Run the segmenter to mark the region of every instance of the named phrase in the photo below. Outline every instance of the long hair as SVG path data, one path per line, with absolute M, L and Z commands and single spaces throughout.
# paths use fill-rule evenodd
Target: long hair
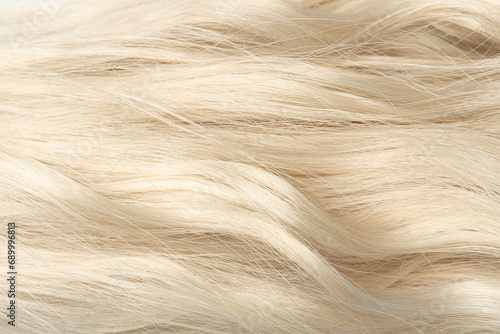
M 51 0 L 3 5 L 0 15 L 0 190 L 2 271 L 3 289 L 0 293 L 2 333 L 59 334 L 231 333 L 500 333 L 500 6 L 496 0 L 345 0 L 296 2 L 283 0 L 226 1 L 206 0 L 129 0 L 83 1 Z

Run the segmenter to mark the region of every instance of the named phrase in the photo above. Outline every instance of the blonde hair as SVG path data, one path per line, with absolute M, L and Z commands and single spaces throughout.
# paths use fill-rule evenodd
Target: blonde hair
M 4 316 L 0 329 L 4 333 L 96 334 L 193 333 L 500 333 L 500 14 L 500 7 L 495 0 L 345 0 L 296 2 L 281 0 L 228 1 L 186 0 L 138 0 L 74 1 L 52 0 L 36 4 L 10 5 L 0 12 L 0 128 L 0 205 L 3 221 L 16 223 L 16 327 Z M 2 290 L 0 300 L 4 314 L 10 300 Z M 1 236 L 4 246 L 9 239 L 6 228 Z

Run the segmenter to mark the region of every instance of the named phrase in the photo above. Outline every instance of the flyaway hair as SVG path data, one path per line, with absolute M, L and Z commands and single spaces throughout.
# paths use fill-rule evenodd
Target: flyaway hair
M 396 334 L 404 333 L 467 334 L 500 333 L 500 3 L 495 0 L 329 0 L 296 2 L 284 0 L 225 1 L 221 0 L 48 0 L 3 4 L 0 13 L 0 182 L 1 250 L 0 333 L 55 334 L 251 333 L 274 334 Z M 15 223 L 15 327 L 10 315 L 8 260 L 9 223 Z

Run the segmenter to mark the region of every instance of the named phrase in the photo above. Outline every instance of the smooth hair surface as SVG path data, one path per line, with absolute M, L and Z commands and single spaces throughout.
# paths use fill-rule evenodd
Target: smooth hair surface
M 2 268 L 7 268 L 7 222 L 16 223 L 16 327 L 9 324 L 6 274 L 0 293 L 1 333 L 56 334 L 243 333 L 282 334 L 500 333 L 500 3 L 495 0 L 332 0 L 310 1 L 264 0 L 242 1 L 204 0 L 51 0 L 4 4 L 0 13 L 0 199 Z

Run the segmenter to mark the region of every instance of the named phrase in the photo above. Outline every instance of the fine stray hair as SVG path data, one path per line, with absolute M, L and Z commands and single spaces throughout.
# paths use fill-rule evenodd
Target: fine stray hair
M 0 291 L 1 333 L 57 334 L 236 333 L 357 333 L 500 333 L 500 3 L 495 0 L 327 0 L 316 1 L 268 0 L 237 1 L 223 0 L 54 0 L 37 3 L 8 3 L 0 11 L 0 209 L 3 225 L 16 222 L 17 283 L 15 327 L 8 323 L 7 280 Z M 2 268 L 7 268 L 7 228 L 1 234 Z

